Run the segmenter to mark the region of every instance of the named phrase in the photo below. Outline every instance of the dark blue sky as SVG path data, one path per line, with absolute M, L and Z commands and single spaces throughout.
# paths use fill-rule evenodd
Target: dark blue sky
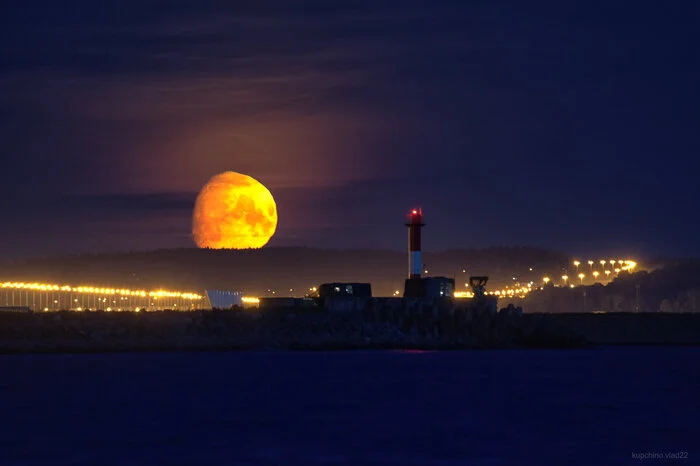
M 426 216 L 425 248 L 537 245 L 574 253 L 600 252 L 699 255 L 700 93 L 700 9 L 698 2 L 418 1 L 185 2 L 107 1 L 4 1 L 1 12 L 0 86 L 2 161 L 0 253 L 14 256 L 190 246 L 191 211 L 197 191 L 213 175 L 227 169 L 249 174 L 267 185 L 277 200 L 281 223 L 270 245 L 404 248 L 403 213 L 420 204 Z

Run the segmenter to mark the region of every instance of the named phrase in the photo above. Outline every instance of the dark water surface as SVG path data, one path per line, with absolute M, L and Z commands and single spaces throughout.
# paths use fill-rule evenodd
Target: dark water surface
M 569 351 L 379 352 L 244 352 L 0 356 L 0 465 L 320 465 L 390 464 L 395 465 L 610 464 L 700 464 L 700 348 L 627 348 Z M 663 454 L 687 451 L 686 460 L 634 459 L 636 453 Z

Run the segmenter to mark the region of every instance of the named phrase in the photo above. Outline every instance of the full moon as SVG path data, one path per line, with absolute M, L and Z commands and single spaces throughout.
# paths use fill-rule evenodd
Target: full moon
M 192 232 L 195 243 L 199 248 L 233 249 L 262 248 L 274 234 L 277 226 L 277 210 L 275 201 L 269 190 L 260 182 L 249 176 L 231 171 L 227 171 L 214 176 L 207 182 L 198 195 L 194 208 Z

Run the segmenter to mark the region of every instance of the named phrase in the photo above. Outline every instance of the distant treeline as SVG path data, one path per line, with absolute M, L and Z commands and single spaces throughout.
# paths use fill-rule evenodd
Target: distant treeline
M 622 276 L 606 287 L 606 293 L 620 295 L 630 300 L 636 299 L 636 294 L 640 295 L 649 310 L 689 310 L 700 311 L 700 301 L 695 297 L 700 295 L 700 259 L 689 259 L 691 260 L 676 261 L 665 266 L 651 271 L 641 271 L 633 274 Z M 664 301 L 677 305 L 675 309 L 665 308 Z
M 188 291 L 200 291 L 206 288 L 240 290 L 251 295 L 267 296 L 274 290 L 276 296 L 302 296 L 321 283 L 335 281 L 370 282 L 375 296 L 387 296 L 398 290 L 402 293 L 404 279 L 407 274 L 407 254 L 400 251 L 357 249 L 271 248 L 255 250 L 232 250 L 178 249 L 112 254 L 89 254 L 17 261 L 0 268 L 0 280 L 38 281 L 59 284 L 125 287 L 136 289 L 172 289 Z M 700 259 L 669 261 L 652 271 L 623 274 L 607 286 L 586 287 L 589 291 L 584 304 L 581 287 L 568 291 L 562 289 L 550 298 L 539 293 L 530 297 L 524 305 L 526 312 L 549 309 L 558 312 L 573 312 L 585 309 L 635 310 L 639 293 L 641 308 L 651 310 L 668 309 L 675 310 L 700 309 L 700 301 L 692 290 L 700 290 Z M 533 247 L 494 247 L 485 249 L 457 249 L 424 253 L 424 262 L 430 275 L 455 277 L 458 288 L 465 289 L 464 285 L 469 275 L 487 275 L 491 277 L 490 288 L 532 281 L 541 286 L 543 275 L 549 275 L 553 281 L 566 272 L 573 278 L 572 258 L 564 254 Z
M 544 292 L 530 293 L 524 301 L 520 302 L 527 312 L 588 312 L 595 311 L 618 312 L 700 312 L 700 260 L 696 259 L 670 262 L 665 266 L 649 271 L 640 271 L 632 274 L 624 273 L 606 286 L 599 284 L 584 287 L 566 288 L 545 287 Z

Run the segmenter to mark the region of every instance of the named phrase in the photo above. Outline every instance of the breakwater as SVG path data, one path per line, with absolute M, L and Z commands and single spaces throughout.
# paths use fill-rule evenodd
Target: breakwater
M 397 306 L 368 307 L 357 312 L 328 312 L 321 309 L 285 308 L 235 311 L 85 312 L 0 313 L 0 353 L 93 352 L 108 351 L 256 349 L 379 349 L 396 348 L 437 349 L 524 348 L 584 348 L 599 344 L 611 345 L 618 344 L 700 344 L 700 314 L 523 314 L 521 310 L 511 306 L 498 311 L 488 306 L 455 307 L 449 303 L 404 302 Z
M 575 332 L 598 345 L 700 345 L 700 313 L 669 313 L 655 312 L 643 313 L 619 312 L 617 313 L 575 313 L 547 314 L 552 321 L 556 322 L 557 327 Z
M 545 347 L 585 347 L 589 343 L 570 329 L 556 327 L 545 315 L 523 315 L 519 309 L 509 307 L 497 312 L 490 306 L 455 307 L 448 302 L 438 303 L 405 302 L 400 305 L 369 307 L 357 312 L 330 312 L 320 309 L 279 308 L 275 309 L 226 311 L 98 312 L 0 313 L 0 352 L 48 352 L 247 349 L 363 349 L 408 348 L 433 349 Z

